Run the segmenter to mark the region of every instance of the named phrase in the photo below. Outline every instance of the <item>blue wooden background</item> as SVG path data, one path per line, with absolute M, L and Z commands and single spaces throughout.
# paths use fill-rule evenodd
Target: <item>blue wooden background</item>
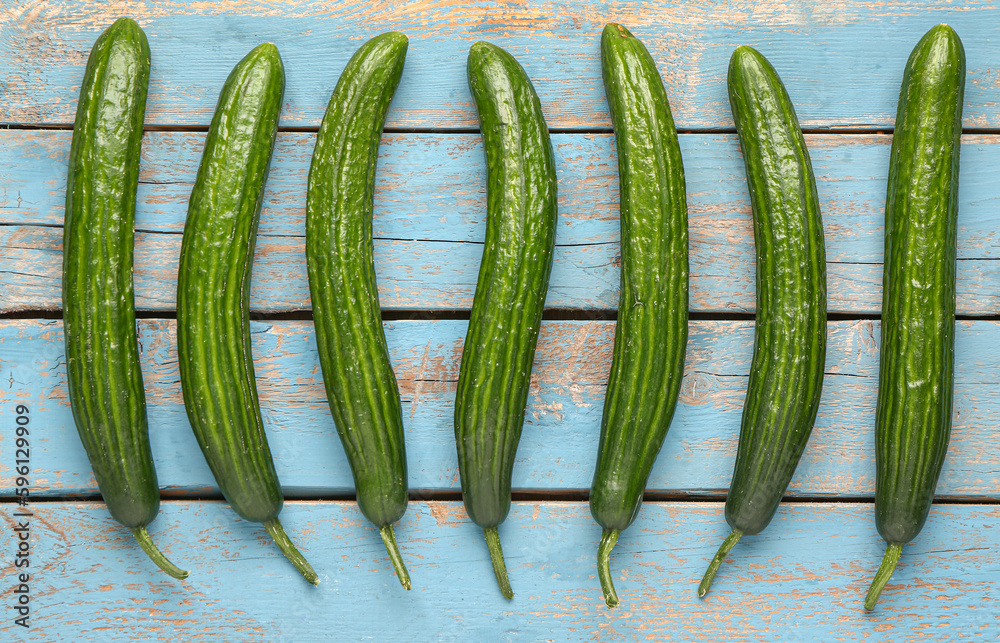
M 0 516 L 0 638 L 36 641 L 227 640 L 525 641 L 544 640 L 991 640 L 1000 636 L 1000 454 L 994 434 L 1000 423 L 1000 184 L 1000 10 L 986 0 L 739 2 L 352 0 L 26 0 L 0 5 Z M 860 605 L 884 547 L 873 525 L 873 425 L 877 378 L 884 193 L 896 99 L 905 58 L 924 31 L 942 21 L 954 26 L 965 43 L 968 67 L 961 172 L 955 427 L 935 506 L 872 614 Z M 66 163 L 83 65 L 97 34 L 122 14 L 138 20 L 150 40 L 152 67 L 137 217 L 135 283 L 151 438 L 164 500 L 152 537 L 191 577 L 176 582 L 156 569 L 102 505 L 67 405 L 60 314 L 61 244 Z M 240 521 L 221 499 L 188 426 L 180 397 L 173 317 L 177 261 L 187 200 L 219 88 L 234 63 L 262 40 L 278 44 L 289 80 L 253 270 L 253 348 L 265 422 L 286 496 L 282 522 L 322 577 L 318 588 L 303 583 L 258 525 Z M 618 170 L 600 76 L 598 37 L 606 21 L 622 22 L 644 41 L 660 67 L 681 136 L 689 194 L 693 315 L 681 400 L 637 522 L 622 535 L 611 562 L 622 605 L 605 609 L 594 567 L 599 531 L 584 500 L 593 470 L 618 295 Z M 737 545 L 705 601 L 695 598 L 697 582 L 727 530 L 722 511 L 734 455 L 753 338 L 754 259 L 748 195 L 724 87 L 728 56 L 741 43 L 758 47 L 780 72 L 799 114 L 816 169 L 826 231 L 831 316 L 825 385 L 816 428 L 784 503 L 768 530 Z M 484 158 L 465 78 L 467 47 L 483 38 L 514 52 L 535 82 L 553 137 L 559 180 L 560 216 L 555 263 L 514 478 L 516 502 L 501 532 L 515 596 L 506 602 L 496 589 L 481 532 L 469 522 L 460 501 L 451 418 L 457 371 L 485 232 Z M 375 220 L 376 266 L 388 340 L 403 399 L 412 503 L 396 531 L 414 590 L 401 590 L 376 532 L 356 509 L 349 470 L 327 408 L 316 355 L 304 261 L 305 178 L 319 120 L 344 63 L 365 39 L 393 28 L 410 36 L 409 56 L 380 151 Z M 14 418 L 18 403 L 31 408 L 32 628 L 14 627 Z

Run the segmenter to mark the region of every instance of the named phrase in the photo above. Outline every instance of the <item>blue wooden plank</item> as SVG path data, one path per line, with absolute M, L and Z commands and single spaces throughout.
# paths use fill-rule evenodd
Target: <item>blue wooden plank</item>
M 994 640 L 1000 633 L 996 532 L 1000 527 L 1000 509 L 982 505 L 934 505 L 924 530 L 904 551 L 902 561 L 874 613 L 864 613 L 862 599 L 882 552 L 869 504 L 794 504 L 781 507 L 767 532 L 743 539 L 726 563 L 706 600 L 696 598 L 696 585 L 716 546 L 727 532 L 720 503 L 646 503 L 613 552 L 612 565 L 621 604 L 615 611 L 604 607 L 594 567 L 599 530 L 585 503 L 514 503 L 508 520 L 500 527 L 515 598 L 508 602 L 497 592 L 481 531 L 469 522 L 459 502 L 413 502 L 396 530 L 414 587 L 406 593 L 394 578 L 380 539 L 352 502 L 288 502 L 280 518 L 321 577 L 317 588 L 305 583 L 275 549 L 260 526 L 241 521 L 224 504 L 212 502 L 165 502 L 151 532 L 171 558 L 192 571 L 187 581 L 174 581 L 157 570 L 99 503 L 49 503 L 33 505 L 30 581 L 32 628 L 15 632 L 9 611 L 2 627 L 8 635 L 34 641 L 91 640 L 111 641 L 182 640 L 298 641 L 364 639 L 379 641 L 445 640 L 452 641 L 800 640 L 805 641 Z M 11 505 L 3 505 L 5 552 L 15 548 Z M 10 574 L 2 595 L 10 606 L 15 586 Z
M 381 147 L 374 226 L 376 262 L 383 307 L 390 309 L 468 309 L 471 305 L 485 231 L 485 185 L 481 139 L 477 134 L 418 134 L 385 136 Z M 0 225 L 0 265 L 0 311 L 58 308 L 61 304 L 61 245 L 66 158 L 70 141 L 69 132 L 0 131 Z M 826 232 L 831 312 L 878 313 L 881 307 L 882 215 L 890 136 L 811 135 L 807 136 L 817 176 Z M 615 309 L 618 300 L 618 183 L 613 138 L 605 134 L 558 134 L 553 136 L 559 180 L 560 219 L 548 307 Z M 681 135 L 689 196 L 691 239 L 691 310 L 707 312 L 754 311 L 754 247 L 743 167 L 735 135 Z M 170 311 L 175 306 L 176 268 L 187 201 L 200 157 L 203 133 L 154 132 L 146 135 L 137 218 L 136 290 L 139 310 Z M 262 217 L 251 304 L 254 311 L 273 312 L 310 309 L 304 254 L 305 181 L 314 142 L 313 133 L 283 133 L 279 139 Z M 993 135 L 964 136 L 960 197 L 958 309 L 961 314 L 990 315 L 1000 311 L 1000 213 L 993 169 L 1000 166 L 1000 137 Z
M 728 58 L 738 44 L 752 44 L 768 56 L 785 81 L 804 127 L 889 127 L 893 121 L 903 67 L 913 45 L 928 28 L 943 21 L 953 25 L 966 43 L 969 75 L 965 124 L 974 127 L 998 127 L 1000 120 L 994 79 L 1000 65 L 1000 52 L 990 41 L 1000 14 L 991 0 L 930 0 L 886 5 L 859 0 L 782 3 L 689 3 L 678 0 L 651 0 L 642 3 L 551 1 L 545 3 L 441 2 L 402 0 L 390 5 L 349 0 L 209 2 L 186 0 L 164 4 L 147 0 L 112 9 L 100 2 L 53 0 L 14 5 L 0 13 L 0 74 L 5 100 L 0 103 L 0 123 L 72 123 L 85 58 L 98 34 L 124 10 L 141 23 L 149 38 L 153 59 L 147 123 L 171 125 L 207 125 L 224 77 L 236 62 L 259 41 L 274 41 L 281 50 L 287 71 L 286 103 L 281 120 L 287 126 L 317 126 L 336 80 L 351 54 L 366 39 L 386 30 L 403 30 L 411 39 L 406 68 L 388 120 L 389 127 L 448 128 L 476 126 L 466 82 L 464 62 L 471 42 L 485 38 L 509 49 L 522 62 L 537 89 L 550 126 L 557 128 L 610 127 L 600 76 L 598 45 L 600 31 L 607 20 L 622 21 L 647 44 L 663 75 L 679 126 L 686 129 L 732 127 L 725 87 Z
M 517 598 L 508 604 L 495 589 L 480 531 L 468 523 L 460 503 L 412 503 L 397 532 L 416 589 L 401 591 L 374 530 L 350 502 L 289 502 L 281 518 L 324 578 L 319 589 L 302 583 L 259 527 L 239 521 L 222 502 L 166 502 L 152 534 L 193 576 L 180 584 L 158 572 L 99 503 L 37 503 L 32 536 L 33 627 L 26 640 L 470 640 L 900 640 L 910 638 L 990 640 L 1000 637 L 995 537 L 1000 512 L 995 505 L 937 505 L 873 614 L 863 614 L 860 602 L 882 551 L 867 503 L 786 504 L 765 535 L 745 539 L 727 561 L 707 602 L 693 598 L 695 585 L 726 529 L 720 503 L 648 503 L 617 546 L 612 563 L 623 604 L 611 613 L 602 604 L 593 564 L 598 531 L 584 502 L 517 503 L 501 531 Z M 476 128 L 464 77 L 464 55 L 471 41 L 486 37 L 512 49 L 534 79 L 552 128 L 603 130 L 610 128 L 600 82 L 596 40 L 605 19 L 621 20 L 644 40 L 661 66 L 679 127 L 707 133 L 683 136 L 692 223 L 692 309 L 699 311 L 753 311 L 753 252 L 742 167 L 734 137 L 713 130 L 732 127 L 725 95 L 725 67 L 734 45 L 760 47 L 783 75 L 805 127 L 891 127 L 903 61 L 922 31 L 938 21 L 953 23 L 966 42 L 969 66 L 965 127 L 997 128 L 1000 116 L 995 94 L 1000 55 L 991 42 L 999 12 L 989 0 L 878 4 L 862 0 L 785 3 L 579 2 L 501 3 L 224 0 L 110 4 L 84 0 L 32 0 L 0 6 L 0 123 L 70 123 L 87 50 L 99 32 L 126 8 L 149 33 L 155 61 L 148 124 L 188 128 L 207 124 L 220 84 L 237 59 L 263 39 L 279 42 L 290 75 L 283 125 L 314 128 L 344 61 L 365 38 L 392 27 L 411 34 L 410 58 L 388 125 L 380 160 L 375 242 L 384 305 L 399 309 L 468 309 L 478 265 L 484 208 L 481 146 L 477 134 L 415 134 L 408 130 Z M 588 488 L 614 325 L 606 322 L 545 323 L 514 482 L 516 489 L 547 493 Z M 721 494 L 728 483 L 752 341 L 750 322 L 694 322 L 680 408 L 649 485 L 655 494 Z M 0 311 L 58 307 L 63 187 L 69 132 L 0 132 Z M 309 322 L 254 323 L 254 346 L 267 424 L 286 491 L 297 496 L 351 493 L 351 477 L 326 409 Z M 888 142 L 887 136 L 809 136 L 826 218 L 832 311 L 877 314 L 881 281 L 881 215 Z M 613 310 L 617 300 L 617 176 L 609 134 L 555 134 L 561 191 L 559 245 L 548 307 Z M 795 498 L 870 498 L 878 323 L 834 322 L 820 420 L 789 493 Z M 60 322 L 5 319 L 0 329 L 0 426 L 10 427 L 17 402 L 33 406 L 32 490 L 40 497 L 96 492 L 66 405 Z M 386 330 L 403 395 L 413 489 L 457 491 L 450 413 L 465 322 L 389 322 Z M 137 282 L 142 310 L 173 311 L 179 234 L 203 133 L 151 131 L 146 139 L 140 197 Z M 1000 498 L 1000 456 L 995 449 L 998 323 L 959 322 L 955 432 L 939 491 L 946 498 Z M 282 133 L 261 228 L 253 304 L 256 313 L 309 309 L 302 250 L 304 182 L 314 134 Z M 965 137 L 961 195 L 960 312 L 992 316 L 1000 310 L 1000 257 L 994 171 L 1000 137 Z M 140 322 L 156 462 L 167 493 L 214 493 L 214 486 L 190 433 L 180 400 L 172 321 Z M 13 433 L 0 431 L 0 498 L 12 492 Z M 15 550 L 13 504 L 2 502 L 5 551 Z M 4 619 L 0 639 L 18 639 L 22 633 Z M 15 585 L 6 584 L 0 594 L 11 605 Z
M 588 490 L 591 483 L 615 324 L 611 322 L 543 322 L 513 481 L 514 489 L 530 491 Z M 730 481 L 753 342 L 752 321 L 699 321 L 691 323 L 685 377 L 675 418 L 647 486 L 651 493 L 724 495 Z M 327 408 L 311 324 L 306 321 L 252 322 L 254 356 L 264 420 L 279 477 L 287 495 L 302 497 L 353 493 L 353 480 Z M 869 321 L 830 323 L 826 378 L 816 428 L 788 492 L 795 497 L 871 497 L 874 489 L 873 431 L 878 365 L 878 323 Z M 29 405 L 36 438 L 34 493 L 41 495 L 96 494 L 96 486 L 73 424 L 66 397 L 61 321 L 0 321 L 0 426 L 13 426 L 16 403 Z M 459 491 L 454 441 L 453 402 L 466 321 L 407 321 L 386 323 L 386 335 L 402 395 L 410 487 L 415 490 Z M 937 493 L 946 498 L 1000 498 L 1000 454 L 995 447 L 994 427 L 1000 424 L 1000 406 L 997 402 L 1000 322 L 958 322 L 954 432 Z M 170 493 L 215 493 L 215 484 L 191 433 L 183 407 L 177 371 L 174 323 L 166 320 L 142 320 L 140 334 L 151 438 L 160 484 Z M 0 432 L 0 494 L 12 493 L 14 456 L 12 434 Z

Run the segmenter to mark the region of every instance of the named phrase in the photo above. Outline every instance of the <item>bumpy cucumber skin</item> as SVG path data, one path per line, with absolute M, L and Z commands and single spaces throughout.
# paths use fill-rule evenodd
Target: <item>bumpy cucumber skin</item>
M 401 404 L 383 329 L 373 260 L 372 229 L 374 181 L 379 143 L 387 111 L 402 74 L 408 42 L 405 35 L 391 31 L 369 40 L 357 51 L 344 70 L 333 93 L 320 128 L 308 178 L 306 248 L 310 288 L 320 361 L 331 412 L 353 472 L 359 507 L 368 520 L 380 528 L 398 521 L 407 508 L 408 486 Z
M 159 509 L 159 491 L 148 437 L 144 391 L 139 359 L 132 280 L 135 208 L 143 124 L 150 64 L 150 50 L 142 29 L 133 21 L 123 17 L 101 34 L 90 53 L 81 89 L 70 154 L 64 228 L 63 304 L 69 397 L 73 417 L 107 507 L 116 521 L 132 529 L 142 528 L 154 519 Z
M 269 43 L 258 46 L 238 63 L 223 86 L 206 141 L 200 168 L 192 191 L 180 256 L 177 301 L 177 327 L 179 367 L 185 406 L 194 433 L 223 495 L 238 515 L 247 520 L 264 523 L 277 517 L 284 502 L 263 426 L 250 347 L 249 294 L 256 235 L 266 179 L 277 130 L 284 89 L 284 69 L 277 48 Z
M 540 102 L 524 69 L 509 53 L 491 43 L 477 42 L 470 47 L 467 68 L 470 90 L 475 102 L 484 142 L 487 170 L 487 225 L 485 243 L 461 364 L 455 405 L 455 432 L 464 504 L 473 523 L 490 530 L 501 524 L 509 512 L 512 468 L 523 423 L 530 376 L 552 263 L 557 217 L 557 193 L 554 157 Z
M 733 478 L 726 504 L 726 520 L 732 528 L 746 534 L 760 533 L 771 520 L 790 481 L 813 428 L 821 396 L 826 350 L 826 256 L 819 200 L 811 162 L 793 106 L 778 75 L 768 61 L 753 48 L 738 47 L 730 59 L 728 82 L 730 103 L 740 141 L 752 205 L 756 254 L 756 315 L 754 349 Z
M 929 30 L 914 48 L 904 71 L 891 152 L 887 193 L 879 388 L 876 412 L 876 487 L 875 510 L 877 531 L 890 544 L 905 544 L 918 534 L 926 519 L 948 446 L 953 411 L 957 218 L 960 141 L 965 74 L 965 51 L 957 34 L 948 25 L 939 25 Z
M 608 24 L 602 33 L 601 52 L 605 89 L 614 126 L 620 179 L 621 249 L 621 290 L 611 369 L 608 382 L 596 468 L 591 488 L 590 507 L 595 520 L 606 530 L 623 531 L 637 516 L 648 476 L 668 430 L 676 405 L 682 380 L 687 338 L 688 296 L 688 234 L 685 178 L 677 135 L 663 84 L 655 65 L 645 46 L 622 25 Z

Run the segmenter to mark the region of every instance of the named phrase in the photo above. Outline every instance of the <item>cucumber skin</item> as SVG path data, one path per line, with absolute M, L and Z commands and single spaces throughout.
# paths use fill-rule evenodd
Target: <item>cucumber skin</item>
M 284 70 L 278 49 L 268 42 L 254 49 L 236 65 L 223 86 L 206 141 L 201 163 L 190 199 L 180 258 L 177 299 L 177 332 L 179 367 L 185 407 L 194 433 L 223 495 L 239 516 L 252 522 L 265 522 L 278 516 L 284 502 L 261 418 L 250 345 L 249 290 L 258 221 L 283 98 Z
M 946 25 L 938 25 L 926 33 L 912 51 L 904 72 L 891 151 L 887 193 L 879 387 L 876 414 L 876 485 L 875 512 L 877 532 L 890 544 L 906 544 L 918 534 L 926 520 L 947 449 L 952 419 L 954 374 L 956 252 L 960 139 L 965 75 L 965 51 L 955 31 Z
M 762 55 L 749 47 L 738 47 L 730 59 L 728 90 L 745 166 L 753 213 L 756 259 L 756 315 L 754 348 L 733 479 L 726 503 L 726 520 L 732 528 L 750 535 L 761 532 L 771 520 L 790 481 L 813 428 L 822 391 L 826 348 L 826 256 L 819 200 L 810 158 L 793 106 L 776 71 Z
M 132 277 L 134 242 L 134 220 L 144 114 L 150 65 L 150 50 L 144 33 L 134 21 L 123 17 L 110 26 L 97 40 L 91 52 L 83 80 L 70 153 L 64 227 L 63 307 L 69 397 L 73 417 L 109 512 L 116 521 L 134 530 L 150 523 L 159 511 L 159 490 L 148 437 L 144 391 L 139 358 Z
M 501 524 L 509 512 L 512 468 L 522 427 L 531 370 L 551 269 L 557 219 L 557 189 L 554 159 L 548 131 L 537 95 L 523 68 L 509 53 L 494 45 L 480 41 L 470 46 L 467 67 L 470 90 L 475 101 L 483 138 L 487 169 L 487 225 L 485 243 L 466 339 L 464 344 L 455 405 L 455 432 L 464 503 L 472 522 L 490 529 Z
M 373 258 L 372 235 L 373 193 L 379 143 L 385 118 L 403 70 L 408 43 L 406 35 L 390 31 L 370 39 L 353 55 L 338 81 L 321 124 L 308 179 L 306 235 L 306 253 L 319 356 L 331 412 L 352 470 L 360 509 L 369 521 L 380 527 L 394 523 L 404 515 L 409 498 L 401 404 L 383 330 Z
M 604 529 L 622 531 L 630 525 L 639 511 L 648 476 L 668 430 L 676 405 L 682 380 L 687 339 L 688 295 L 688 239 L 686 190 L 680 149 L 667 97 L 656 66 L 643 44 L 621 25 L 608 24 L 602 33 L 601 52 L 605 89 L 614 126 L 620 178 L 621 246 L 621 291 L 611 369 L 608 382 L 597 461 L 591 489 L 590 506 L 593 517 Z

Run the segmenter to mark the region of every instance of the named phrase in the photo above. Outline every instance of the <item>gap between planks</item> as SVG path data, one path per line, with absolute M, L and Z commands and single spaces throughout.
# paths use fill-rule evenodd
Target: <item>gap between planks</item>
M 404 310 L 384 309 L 381 314 L 383 322 L 406 321 L 469 321 L 471 312 L 467 309 L 453 310 Z M 548 309 L 543 312 L 543 321 L 617 321 L 617 309 Z M 62 310 L 26 309 L 4 312 L 0 312 L 0 320 L 30 320 L 35 319 L 62 320 Z M 251 321 L 313 321 L 312 310 L 277 312 L 249 312 Z M 689 312 L 688 321 L 754 321 L 755 313 Z M 875 313 L 827 313 L 827 322 L 850 321 L 880 321 L 882 315 Z M 137 320 L 176 320 L 176 311 L 138 311 L 134 312 Z M 955 321 L 987 321 L 1000 322 L 1000 314 L 982 315 L 956 314 Z
M 883 128 L 840 126 L 802 128 L 802 134 L 836 134 L 856 136 L 873 135 L 893 135 L 894 128 Z M 398 134 L 478 134 L 480 129 L 472 127 L 438 128 L 399 127 L 385 127 L 382 132 L 387 135 Z M 42 130 L 72 131 L 74 123 L 0 123 L 0 130 Z M 150 124 L 143 127 L 143 132 L 208 132 L 209 125 L 178 125 Z M 737 134 L 735 127 L 718 127 L 716 128 L 689 128 L 677 129 L 678 135 L 710 135 Z M 551 128 L 547 131 L 551 134 L 613 134 L 613 127 L 590 127 L 588 128 Z M 319 126 L 278 126 L 278 132 L 303 133 L 318 133 Z M 970 128 L 962 128 L 962 135 L 1000 135 L 1000 128 Z
M 705 492 L 676 492 L 644 493 L 643 504 L 670 503 L 724 503 L 726 499 L 725 489 Z M 581 503 L 589 502 L 589 490 L 512 491 L 512 502 L 521 503 L 548 502 Z M 874 496 L 787 496 L 782 498 L 782 504 L 874 504 Z M 202 493 L 161 491 L 160 498 L 162 502 L 226 502 L 220 492 L 210 490 Z M 297 493 L 291 491 L 284 494 L 285 501 L 308 502 L 356 502 L 356 495 L 348 493 L 333 494 Z M 462 502 L 461 491 L 410 490 L 408 496 L 409 502 Z M 31 504 L 52 504 L 72 502 L 103 503 L 103 498 L 98 494 L 70 494 L 58 495 L 32 496 Z M 976 505 L 991 506 L 1000 505 L 1000 498 L 968 497 L 957 495 L 943 495 L 934 497 L 933 505 Z M 1 497 L 0 506 L 18 504 L 17 497 Z

